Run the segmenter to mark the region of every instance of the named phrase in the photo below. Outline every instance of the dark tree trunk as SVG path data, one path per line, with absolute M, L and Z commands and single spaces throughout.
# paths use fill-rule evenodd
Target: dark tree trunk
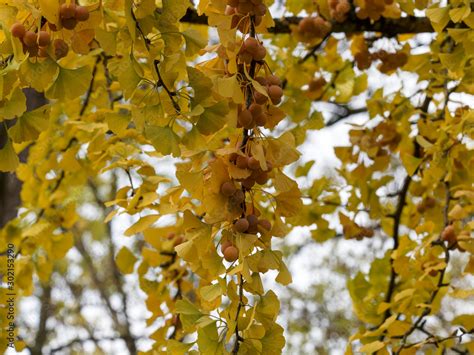
M 7 222 L 16 217 L 18 208 L 21 201 L 20 199 L 21 183 L 16 177 L 15 173 L 6 173 L 0 172 L 0 228 L 2 228 Z M 43 93 L 40 93 L 32 89 L 23 89 L 27 99 L 27 110 L 33 110 L 47 103 Z M 0 127 L 0 147 L 3 147 L 7 139 L 7 133 L 3 123 Z M 26 149 L 20 156 L 21 161 L 25 162 L 27 154 Z M 14 122 L 15 121 L 7 121 L 7 125 Z

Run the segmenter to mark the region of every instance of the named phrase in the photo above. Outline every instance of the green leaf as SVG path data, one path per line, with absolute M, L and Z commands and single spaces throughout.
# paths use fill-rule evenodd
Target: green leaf
M 13 148 L 12 141 L 8 138 L 7 142 L 6 143 L 0 150 L 0 171 L 3 172 L 13 172 L 19 164 L 19 160 L 18 157 Z
M 223 342 L 219 340 L 219 336 L 217 330 L 216 324 L 215 322 L 211 324 L 198 330 L 198 337 L 197 341 L 199 348 L 201 354 L 211 354 L 216 355 L 224 353 L 224 348 L 222 343 Z
M 207 107 L 204 112 L 200 117 L 197 123 L 196 127 L 202 134 L 207 135 L 214 133 L 221 129 L 227 122 L 227 116 L 229 112 L 229 108 L 226 101 L 222 101 L 210 107 Z
M 206 76 L 203 72 L 197 69 L 191 67 L 187 67 L 188 81 L 189 79 L 189 85 L 193 88 L 194 92 L 193 99 L 192 98 L 193 107 L 197 105 L 205 100 L 210 97 L 212 93 L 213 83 L 211 79 Z
M 48 127 L 49 123 L 49 106 L 43 106 L 35 110 L 27 112 L 18 118 L 16 124 L 9 129 L 9 134 L 12 140 L 16 143 L 21 143 L 27 141 L 32 141 L 38 138 L 41 132 L 45 131 Z
M 125 99 L 130 99 L 139 85 L 142 80 L 142 75 L 141 68 L 135 60 L 129 56 L 124 56 L 120 62 L 115 64 L 119 64 L 111 70 L 117 75 L 120 86 L 123 91 L 123 95 Z
M 131 115 L 129 114 L 123 114 L 119 112 L 112 112 L 106 114 L 105 119 L 110 130 L 115 133 L 120 135 L 121 134 L 126 130 L 131 120 Z
M 423 159 L 417 158 L 407 153 L 402 153 L 401 155 L 401 159 L 404 166 L 409 176 L 411 176 L 415 173 L 422 161 L 422 160 Z
M 279 324 L 273 323 L 270 327 L 265 330 L 265 336 L 260 340 L 262 344 L 262 348 L 266 354 L 281 354 L 283 349 L 285 345 L 285 338 L 283 335 L 283 329 Z
M 172 154 L 174 157 L 178 157 L 181 151 L 179 145 L 180 139 L 174 132 L 171 127 L 147 126 L 145 129 L 145 136 L 149 139 L 151 143 L 157 151 L 164 155 L 168 155 Z
M 45 93 L 46 97 L 50 99 L 56 99 L 64 101 L 74 99 L 84 94 L 89 87 L 92 76 L 92 72 L 90 66 L 86 66 L 76 69 L 68 69 L 60 67 L 59 73 L 53 85 Z
M 38 91 L 41 92 L 49 88 L 59 74 L 60 68 L 55 61 L 50 58 L 46 58 L 45 60 L 39 61 L 35 61 L 25 60 L 22 64 L 20 68 L 21 75 L 21 79 L 24 83 Z
M 206 301 L 208 302 L 212 302 L 216 298 L 221 296 L 223 291 L 221 285 L 217 283 L 212 285 L 202 287 L 200 290 L 201 297 Z
M 26 98 L 24 94 L 21 89 L 18 87 L 13 90 L 13 91 L 8 98 L 4 99 L 5 100 L 0 100 L 0 122 L 6 119 L 12 119 L 23 114 L 26 110 Z
M 189 28 L 182 32 L 183 37 L 184 37 L 186 42 L 186 46 L 185 55 L 189 57 L 194 55 L 198 53 L 200 49 L 204 48 L 207 44 L 207 39 L 202 37 L 202 36 L 199 31 L 196 30 L 191 28 Z
M 185 331 L 190 331 L 195 329 L 195 323 L 204 315 L 195 305 L 185 298 L 176 302 L 176 313 L 180 314 L 180 319 L 182 324 Z
M 445 26 L 449 23 L 450 19 L 449 12 L 449 8 L 445 7 L 441 7 L 443 8 L 437 8 L 427 9 L 426 12 L 427 17 L 429 18 L 432 23 L 433 27 L 436 31 L 437 32 L 442 32 Z

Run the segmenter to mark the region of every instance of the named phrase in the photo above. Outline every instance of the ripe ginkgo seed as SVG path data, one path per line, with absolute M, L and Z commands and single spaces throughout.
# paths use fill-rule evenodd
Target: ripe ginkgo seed
M 13 36 L 14 37 L 19 38 L 23 38 L 26 32 L 26 30 L 23 24 L 19 23 L 14 23 L 16 24 L 13 24 L 10 30 Z
M 226 248 L 223 253 L 225 260 L 229 262 L 233 262 L 237 260 L 239 256 L 239 252 L 238 248 L 232 245 Z

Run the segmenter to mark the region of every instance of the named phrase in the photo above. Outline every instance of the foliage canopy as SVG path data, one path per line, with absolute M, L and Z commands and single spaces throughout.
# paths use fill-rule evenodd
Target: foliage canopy
M 151 353 L 256 354 L 281 354 L 285 345 L 284 329 L 277 321 L 281 305 L 274 291 L 264 289 L 261 276 L 272 269 L 278 283 L 286 286 L 293 281 L 281 251 L 273 248 L 272 240 L 285 237 L 295 227 L 306 227 L 317 244 L 335 238 L 355 239 L 380 238 L 391 244 L 382 257 L 374 259 L 368 272 L 357 271 L 347 285 L 360 327 L 348 340 L 347 353 L 411 354 L 448 349 L 461 353 L 474 353 L 472 314 L 458 314 L 439 335 L 426 326 L 428 318 L 441 312 L 443 300 L 473 297 L 473 289 L 461 282 L 474 272 L 473 110 L 466 105 L 474 91 L 474 14 L 470 1 L 390 0 L 343 0 L 287 1 L 270 9 L 289 16 L 272 18 L 267 0 L 201 0 L 194 6 L 189 0 L 19 1 L 0 1 L 0 121 L 9 135 L 0 151 L 0 172 L 14 172 L 23 183 L 19 215 L 0 230 L 1 248 L 15 244 L 16 299 L 33 294 L 35 279 L 45 286 L 54 273 L 67 270 L 63 261 L 70 248 L 76 248 L 90 262 L 82 235 L 102 232 L 80 209 L 93 198 L 102 211 L 102 225 L 109 225 L 122 214 L 134 217 L 121 238 L 134 238 L 133 248 L 110 249 L 121 274 L 136 274 L 150 314 L 147 325 L 158 324 Z M 348 145 L 334 148 L 340 164 L 336 177 L 307 178 L 318 163 L 303 160 L 297 148 L 307 140 L 307 134 L 366 111 L 365 124 L 351 126 Z M 49 102 L 34 109 L 29 108 L 25 87 L 43 94 Z M 138 352 L 126 330 L 121 334 L 131 354 Z M 175 177 L 160 170 L 161 163 L 173 161 Z M 380 84 L 398 77 L 397 91 Z M 19 337 L 14 343 L 18 350 L 30 345 Z M 5 306 L 0 327 L 8 329 Z M 451 268 L 452 260 L 461 260 L 462 268 Z M 1 350 L 9 346 L 5 336 L 0 341 Z M 1 261 L 3 275 L 8 262 Z

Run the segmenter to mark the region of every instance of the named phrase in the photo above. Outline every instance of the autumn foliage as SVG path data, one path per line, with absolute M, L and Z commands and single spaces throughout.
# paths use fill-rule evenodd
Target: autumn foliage
M 125 274 L 135 274 L 150 314 L 147 325 L 158 324 L 150 354 L 172 354 L 276 354 L 284 352 L 286 333 L 278 320 L 281 304 L 275 292 L 265 288 L 263 278 L 268 271 L 283 288 L 293 281 L 282 251 L 274 245 L 298 227 L 306 229 L 315 244 L 338 238 L 357 241 L 381 240 L 379 255 L 369 255 L 369 270 L 351 270 L 347 284 L 358 326 L 347 340 L 346 353 L 411 354 L 432 351 L 474 352 L 473 330 L 474 316 L 461 311 L 443 323 L 444 329 L 430 328 L 429 319 L 443 313 L 443 304 L 452 300 L 473 298 L 474 248 L 472 213 L 474 209 L 473 103 L 474 13 L 467 1 L 325 0 L 284 2 L 285 17 L 271 16 L 282 9 L 267 0 L 201 0 L 194 6 L 189 0 L 47 1 L 15 1 L 0 1 L 0 119 L 8 138 L 0 150 L 0 171 L 14 173 L 22 183 L 20 213 L 0 230 L 1 245 L 15 244 L 16 300 L 34 294 L 34 285 L 46 286 L 55 273 L 66 273 L 65 255 L 74 248 L 89 262 L 82 237 L 99 229 L 83 211 L 93 199 L 100 209 L 100 225 L 112 226 L 121 216 L 132 216 L 121 238 L 132 238 L 133 247 L 110 248 L 118 271 L 113 275 L 119 287 Z M 304 158 L 297 148 L 308 141 L 308 133 L 363 113 L 364 120 L 350 126 L 347 145 L 335 143 L 334 153 L 339 163 L 335 176 L 309 177 L 319 164 Z M 47 99 L 47 104 L 31 109 L 24 88 L 32 88 Z M 129 328 L 119 333 L 130 353 L 138 352 Z M 32 348 L 25 338 L 15 337 L 16 349 Z M 172 157 L 173 176 L 160 169 Z M 393 77 L 399 78 L 395 91 L 383 83 Z M 2 350 L 8 346 L 5 336 L 0 341 Z M 0 327 L 9 327 L 2 314 Z

